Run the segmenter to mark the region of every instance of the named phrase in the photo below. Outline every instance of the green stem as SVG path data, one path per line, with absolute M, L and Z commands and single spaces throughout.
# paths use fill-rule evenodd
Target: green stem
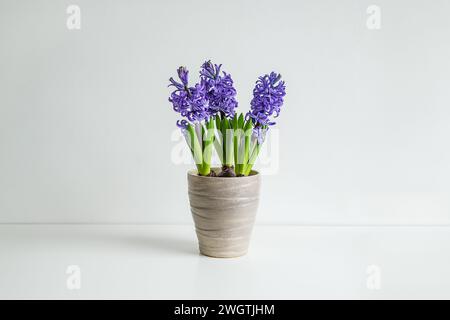
M 252 131 L 252 126 L 253 128 L 252 121 L 250 120 L 248 120 L 244 127 L 244 151 L 243 168 L 243 172 L 245 176 L 245 168 L 248 162 L 250 156 L 249 151 L 250 153 L 250 146 Z
M 247 176 L 249 175 L 256 160 L 259 154 L 259 153 L 261 146 L 259 143 L 256 143 L 256 145 L 249 160 L 249 162 L 245 167 L 244 175 Z
M 202 148 L 200 144 L 195 130 L 193 126 L 194 125 L 189 124 L 187 128 L 187 129 L 189 136 L 190 143 L 188 143 L 192 153 L 195 162 L 199 173 L 200 175 L 204 175 L 203 164 L 202 166 L 203 161 L 202 156 Z
M 238 118 L 236 114 L 235 113 L 233 120 L 233 144 L 234 148 L 233 149 L 234 159 L 234 163 L 235 173 L 238 174 L 238 172 L 237 172 L 239 164 L 238 163 L 238 152 L 239 146 L 238 131 Z
M 221 116 L 217 115 L 215 117 L 215 127 L 217 134 L 218 132 L 217 136 L 215 135 L 213 142 L 214 143 L 214 147 L 220 160 L 221 164 L 223 164 L 223 150 L 222 143 L 223 141 L 221 131 L 221 122 L 220 117 Z
M 229 162 L 228 163 L 229 157 L 229 145 L 230 143 L 229 138 L 227 133 L 229 126 L 229 122 L 227 118 L 226 117 L 222 119 L 221 127 L 222 139 L 222 149 L 223 147 L 222 164 L 224 166 L 228 166 Z
M 206 122 L 206 129 L 204 129 L 204 147 L 203 154 L 202 171 L 203 175 L 209 175 L 210 173 L 211 162 L 213 146 L 213 142 L 215 137 L 214 132 L 214 123 L 212 117 L 210 120 Z
M 233 144 L 234 141 L 233 136 L 233 130 L 229 128 L 229 124 L 228 127 L 226 131 L 226 158 L 225 158 L 227 166 L 232 167 L 232 166 L 234 159 L 233 153 L 234 149 Z M 227 123 L 229 123 L 228 120 Z

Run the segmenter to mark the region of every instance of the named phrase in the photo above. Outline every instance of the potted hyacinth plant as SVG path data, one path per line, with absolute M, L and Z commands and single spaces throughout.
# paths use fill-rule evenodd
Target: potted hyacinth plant
M 221 70 L 221 66 L 208 61 L 201 66 L 198 82 L 194 85 L 189 85 L 189 72 L 184 66 L 177 69 L 179 81 L 171 77 L 169 86 L 174 88 L 169 97 L 175 111 L 183 117 L 176 122 L 185 138 L 197 168 L 188 172 L 188 191 L 191 210 L 196 228 L 200 252 L 205 255 L 215 257 L 234 257 L 244 255 L 247 251 L 258 205 L 260 184 L 260 174 L 253 168 L 269 128 L 275 124 L 271 119 L 278 116 L 285 96 L 285 83 L 281 79 L 281 75 L 274 72 L 259 77 L 253 90 L 253 97 L 250 104 L 250 110 L 245 114 L 235 112 L 238 105 L 236 98 L 236 91 L 231 75 Z M 219 169 L 211 167 L 211 160 L 215 151 L 222 165 Z

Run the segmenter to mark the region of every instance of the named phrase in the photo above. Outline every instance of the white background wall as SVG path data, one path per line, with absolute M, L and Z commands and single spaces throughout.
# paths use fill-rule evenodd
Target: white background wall
M 448 140 L 450 136 L 450 41 L 450 0 L 369 1 L 361 0 L 248 1 L 123 1 L 22 1 L 0 0 L 0 222 L 190 223 L 185 173 L 191 166 L 174 164 L 170 155 L 176 143 L 171 138 L 177 117 L 167 100 L 167 81 L 179 65 L 186 65 L 194 75 L 205 58 L 221 63 L 235 79 L 241 111 L 246 111 L 256 76 L 274 70 L 281 72 L 287 83 L 287 98 L 279 120 L 279 166 L 277 174 L 264 176 L 258 223 L 315 224 L 450 224 L 450 150 Z M 76 3 L 81 9 L 81 30 L 68 30 L 66 7 Z M 381 30 L 369 30 L 366 25 L 368 5 L 381 7 Z

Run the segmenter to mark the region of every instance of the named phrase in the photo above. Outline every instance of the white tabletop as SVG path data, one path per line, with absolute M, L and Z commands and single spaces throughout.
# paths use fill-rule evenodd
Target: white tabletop
M 312 227 L 290 226 L 259 226 L 255 228 L 249 254 L 245 257 L 230 259 L 215 259 L 198 255 L 194 226 L 118 225 L 0 225 L 0 298 L 63 299 L 108 299 L 112 298 L 135 299 L 304 299 L 355 298 L 359 299 L 406 298 L 450 298 L 450 227 Z

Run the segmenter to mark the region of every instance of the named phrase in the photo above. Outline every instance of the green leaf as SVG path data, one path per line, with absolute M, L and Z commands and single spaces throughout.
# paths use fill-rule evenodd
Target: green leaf
M 238 142 L 236 134 L 236 132 L 238 128 L 238 119 L 237 114 L 235 114 L 232 120 L 233 138 L 233 144 L 234 166 L 236 171 L 238 150 L 237 151 Z
M 217 130 L 221 130 L 221 120 L 219 115 L 217 115 L 215 116 L 216 128 Z
M 223 163 L 221 164 L 226 165 L 227 163 L 227 138 L 226 133 L 228 126 L 228 120 L 227 118 L 223 118 L 222 121 L 221 128 L 222 136 L 222 140 L 223 156 Z
M 216 132 L 214 135 L 214 141 L 213 139 L 214 147 L 215 149 L 222 164 L 223 162 L 223 155 L 222 142 L 221 125 L 221 121 L 219 115 L 215 115 L 214 121 L 211 121 L 213 129 L 215 125 Z
M 246 123 L 244 127 L 244 156 L 243 165 L 244 173 L 245 175 L 245 170 L 247 166 L 250 155 L 249 156 L 250 149 L 250 145 L 252 132 L 253 124 L 251 119 L 249 119 Z
M 210 172 L 211 161 L 213 148 L 213 142 L 215 137 L 214 130 L 214 122 L 212 118 L 210 119 L 211 120 L 206 122 L 206 129 L 204 140 L 203 162 L 203 168 L 202 168 L 205 173 L 205 174 L 209 174 Z
M 246 132 L 251 129 L 253 128 L 253 123 L 251 119 L 247 120 L 249 121 L 246 121 L 244 128 L 245 133 Z
M 249 160 L 249 162 L 245 169 L 244 174 L 246 176 L 248 176 L 250 173 L 258 155 L 261 147 L 261 145 L 257 143 L 253 151 Z
M 200 174 L 204 173 L 203 172 L 202 163 L 203 162 L 202 155 L 202 149 L 198 140 L 195 129 L 192 124 L 188 124 L 187 129 L 187 130 L 189 137 L 189 146 L 193 155 L 194 160 L 197 166 L 197 168 Z
M 213 144 L 218 156 L 221 163 L 223 163 L 223 150 L 222 146 L 218 140 L 219 139 L 214 139 Z
M 244 125 L 244 116 L 242 112 L 239 116 L 238 121 L 238 127 L 241 129 L 243 129 Z
M 226 144 L 225 142 L 226 150 L 226 154 L 225 161 L 227 166 L 232 166 L 234 157 L 233 156 L 233 141 L 234 143 L 233 137 L 232 122 L 227 120 L 227 129 L 225 135 L 226 133 Z
M 235 123 L 235 125 L 233 129 L 233 144 L 234 148 L 233 151 L 234 157 L 234 161 L 235 173 L 238 174 L 239 167 L 238 160 L 239 139 L 239 131 L 240 131 L 237 127 L 237 118 L 235 117 L 234 125 Z
M 201 139 L 199 139 L 203 142 L 201 144 L 202 148 L 202 152 L 204 151 L 205 145 L 204 141 L 205 135 L 205 130 L 206 132 L 204 125 L 201 125 Z
M 236 114 L 235 114 L 232 120 L 232 126 L 233 130 L 237 130 L 238 126 L 238 119 Z

